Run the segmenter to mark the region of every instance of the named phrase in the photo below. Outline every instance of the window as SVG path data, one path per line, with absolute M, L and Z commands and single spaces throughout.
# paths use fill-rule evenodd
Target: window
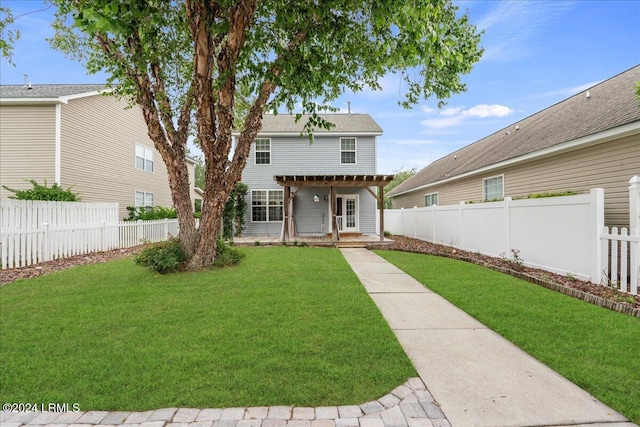
M 271 164 L 270 139 L 255 139 L 255 165 L 263 164 L 267 165 Z
M 498 176 L 483 180 L 483 201 L 489 201 L 503 199 L 504 195 L 503 176 Z
M 136 168 L 144 171 L 153 172 L 153 150 L 145 146 L 136 143 L 135 148 L 136 157 L 135 160 Z
M 438 205 L 438 193 L 433 193 L 425 195 L 425 207 L 434 206 L 434 205 Z
M 356 138 L 340 138 L 340 146 L 341 164 L 356 164 Z
M 283 190 L 252 190 L 252 222 L 258 222 L 283 221 Z
M 148 192 L 136 191 L 135 194 L 135 207 L 145 208 L 149 208 L 153 207 L 153 193 Z

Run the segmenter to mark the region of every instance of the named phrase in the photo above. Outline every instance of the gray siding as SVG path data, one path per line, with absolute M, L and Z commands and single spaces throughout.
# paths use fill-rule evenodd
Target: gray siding
M 304 138 L 298 136 L 284 137 L 271 137 L 271 165 L 255 165 L 255 144 L 252 148 L 245 168 L 242 175 L 242 181 L 248 185 L 249 191 L 247 199 L 249 206 L 245 227 L 244 236 L 280 235 L 283 222 L 251 223 L 251 190 L 284 189 L 273 180 L 274 175 L 335 175 L 376 174 L 375 146 L 377 139 L 373 136 L 356 136 L 356 164 L 344 165 L 340 164 L 340 134 L 333 136 L 320 136 L 311 144 Z M 298 233 L 302 235 L 316 235 L 329 232 L 329 211 L 328 202 L 322 201 L 325 194 L 328 200 L 329 189 L 325 187 L 313 187 L 299 191 L 294 201 L 294 213 Z M 375 200 L 364 188 L 338 188 L 338 194 L 359 194 L 359 231 L 366 234 L 375 234 Z M 321 202 L 313 202 L 313 194 L 319 194 Z M 324 220 L 325 228 L 321 228 Z
M 6 198 L 12 194 L 1 187 L 3 185 L 16 189 L 28 189 L 33 187 L 24 179 L 34 179 L 42 184 L 45 179 L 49 185 L 55 183 L 55 105 L 34 105 L 32 106 L 0 106 L 0 198 Z

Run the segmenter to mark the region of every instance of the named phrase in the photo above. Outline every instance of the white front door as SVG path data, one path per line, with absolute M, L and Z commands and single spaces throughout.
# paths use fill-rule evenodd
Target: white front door
M 337 198 L 337 212 L 338 228 L 340 232 L 358 232 L 358 195 L 339 195 Z

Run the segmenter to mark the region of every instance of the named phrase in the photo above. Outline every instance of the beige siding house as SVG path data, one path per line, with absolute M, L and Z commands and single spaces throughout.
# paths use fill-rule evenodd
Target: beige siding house
M 629 227 L 628 187 L 630 178 L 640 173 L 640 103 L 635 94 L 635 85 L 640 79 L 640 65 L 631 69 L 505 128 L 434 162 L 389 192 L 393 208 L 455 204 L 461 202 L 479 202 L 506 197 L 520 197 L 535 193 L 572 191 L 581 192 L 596 188 L 605 188 L 605 221 L 608 226 Z
M 127 206 L 171 206 L 172 202 L 165 165 L 147 134 L 147 129 L 139 106 L 127 108 L 127 102 L 104 94 L 105 85 L 36 85 L 30 88 L 23 86 L 0 86 L 0 184 L 16 189 L 23 189 L 32 187 L 26 180 L 34 179 L 40 183 L 46 179 L 49 184 L 56 182 L 66 188 L 72 186 L 85 202 L 118 202 L 120 218 L 128 215 Z M 12 194 L 0 186 L 0 198 L 6 198 Z M 193 183 L 195 162 L 190 162 L 189 169 Z M 201 198 L 193 188 L 192 199 Z

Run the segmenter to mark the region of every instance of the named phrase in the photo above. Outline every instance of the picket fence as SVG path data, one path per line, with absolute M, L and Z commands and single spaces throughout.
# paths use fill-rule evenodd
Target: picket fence
M 404 235 L 469 251 L 499 257 L 513 258 L 515 250 L 526 266 L 542 269 L 564 275 L 568 275 L 597 284 L 606 284 L 636 295 L 640 284 L 640 239 L 638 235 L 638 213 L 640 209 L 640 179 L 636 176 L 630 182 L 631 229 L 606 228 L 604 222 L 604 189 L 592 189 L 589 194 L 551 198 L 516 200 L 506 197 L 504 201 L 478 204 L 464 204 L 404 209 L 389 209 L 384 212 L 385 229 L 393 234 Z
M 0 203 L 0 229 L 33 229 L 41 227 L 45 224 L 52 226 L 65 226 L 85 224 L 99 224 L 104 221 L 108 224 L 114 224 L 118 222 L 118 203 L 97 203 L 42 201 L 3 199 Z
M 97 223 L 55 225 L 43 223 L 36 227 L 14 228 L 0 228 L 0 252 L 2 269 L 29 266 L 37 263 L 91 253 L 135 246 L 145 242 L 156 242 L 165 240 L 178 234 L 178 219 L 166 219 L 162 220 L 108 223 L 104 221 Z

